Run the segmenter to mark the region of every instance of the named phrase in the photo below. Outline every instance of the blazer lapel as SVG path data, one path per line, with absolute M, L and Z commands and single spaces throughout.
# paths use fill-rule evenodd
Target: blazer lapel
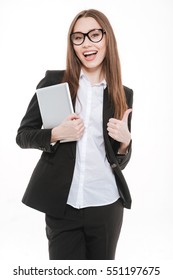
M 112 118 L 114 115 L 114 108 L 113 104 L 110 99 L 107 87 L 106 87 L 104 91 L 103 98 L 103 129 L 104 139 L 105 141 L 109 141 L 109 137 L 107 131 L 107 124 L 110 118 Z

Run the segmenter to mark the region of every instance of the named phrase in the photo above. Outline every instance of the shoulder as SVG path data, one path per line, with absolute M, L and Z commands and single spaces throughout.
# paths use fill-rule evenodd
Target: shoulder
M 41 88 L 44 87 L 49 86 L 63 82 L 62 81 L 64 76 L 65 70 L 47 70 L 45 74 L 45 77 L 38 83 L 37 88 Z
M 133 103 L 133 90 L 131 88 L 124 86 L 123 86 L 126 98 L 128 107 L 131 108 Z

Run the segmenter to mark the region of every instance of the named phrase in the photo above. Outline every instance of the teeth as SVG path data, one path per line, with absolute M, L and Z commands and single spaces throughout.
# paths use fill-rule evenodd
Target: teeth
M 98 52 L 94 51 L 91 51 L 90 52 L 86 52 L 85 51 L 84 56 L 95 54 Z

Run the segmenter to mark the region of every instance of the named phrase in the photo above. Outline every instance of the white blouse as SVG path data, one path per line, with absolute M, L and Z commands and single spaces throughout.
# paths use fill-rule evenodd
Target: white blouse
M 103 107 L 103 93 L 106 86 L 106 82 L 104 79 L 100 84 L 91 85 L 86 76 L 81 72 L 75 108 L 75 112 L 80 115 L 84 122 L 85 128 L 84 134 L 81 139 L 77 142 L 76 153 L 76 160 L 74 172 L 71 186 L 67 202 L 67 204 L 79 209 L 91 206 L 99 206 L 111 204 L 119 198 L 119 195 L 114 175 L 106 157 L 103 135 L 103 123 L 102 119 Z

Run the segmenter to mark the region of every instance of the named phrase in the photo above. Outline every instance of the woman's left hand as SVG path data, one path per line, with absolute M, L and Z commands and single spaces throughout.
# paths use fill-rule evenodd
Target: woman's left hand
M 122 119 L 120 120 L 113 118 L 109 119 L 109 121 L 107 125 L 107 128 L 109 136 L 113 138 L 115 140 L 123 144 L 124 147 L 128 147 L 129 144 L 131 140 L 131 133 L 129 132 L 128 125 L 128 117 L 129 115 L 132 111 L 132 109 L 127 109 L 124 114 Z

